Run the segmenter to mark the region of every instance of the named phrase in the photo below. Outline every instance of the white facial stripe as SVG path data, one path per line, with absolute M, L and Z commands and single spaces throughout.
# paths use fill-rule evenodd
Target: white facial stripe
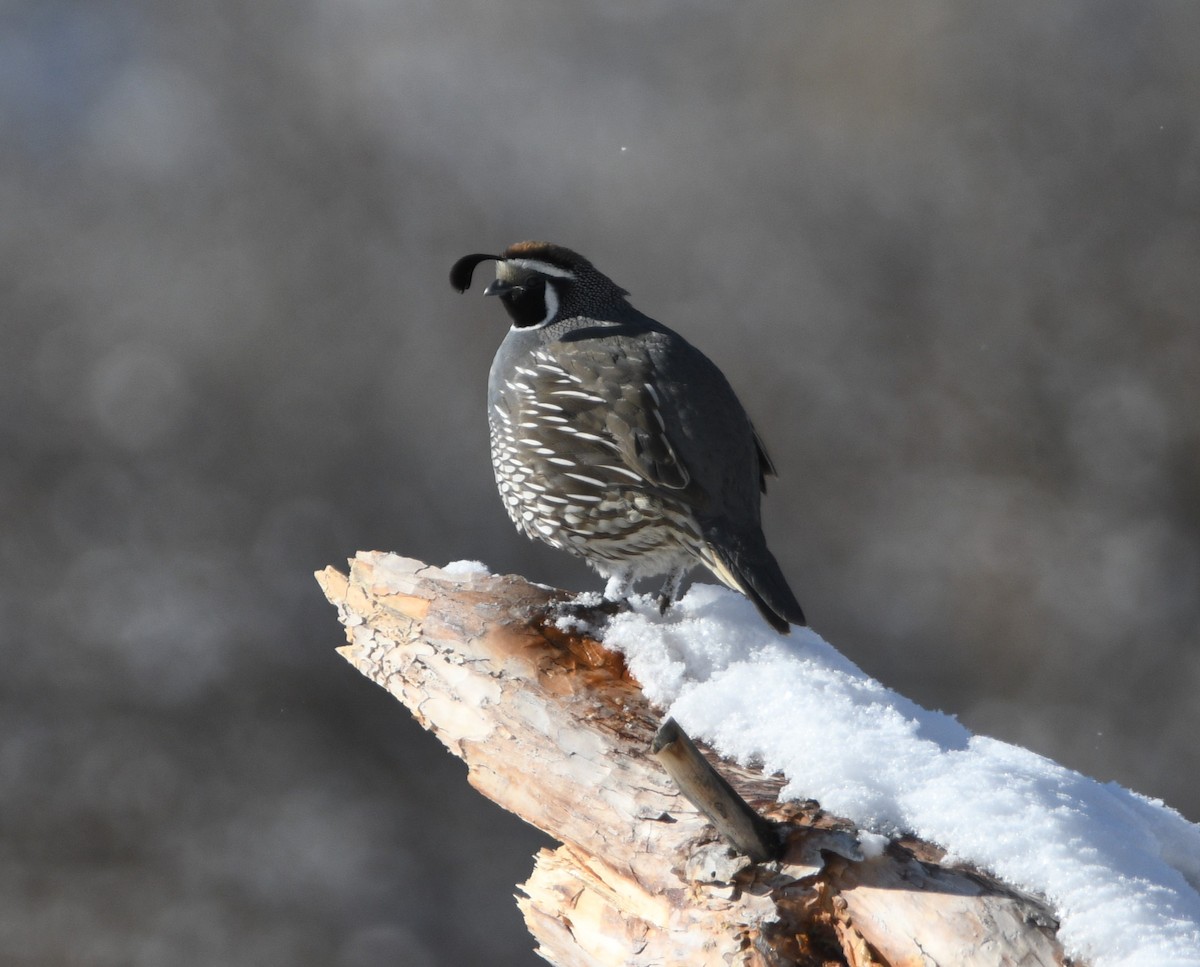
M 539 327 L 547 325 L 554 319 L 557 314 L 559 305 L 559 301 L 553 285 L 547 284 L 544 289 L 546 311 L 546 315 Z
M 559 300 L 552 284 L 547 284 L 544 288 L 544 295 L 546 314 L 542 321 L 532 326 L 519 327 L 514 324 L 509 328 L 514 331 L 534 331 L 545 327 L 555 319 L 559 306 Z
M 574 279 L 575 275 L 570 271 L 543 261 L 531 259 L 516 258 L 505 260 L 510 264 L 526 270 L 552 277 Z

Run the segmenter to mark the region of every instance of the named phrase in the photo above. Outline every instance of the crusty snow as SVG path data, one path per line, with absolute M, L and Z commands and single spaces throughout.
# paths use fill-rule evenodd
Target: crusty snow
M 1200 967 L 1200 828 L 1169 807 L 1112 783 L 1102 784 L 1025 749 L 971 733 L 949 715 L 924 709 L 868 677 L 810 629 L 795 629 L 787 638 L 773 633 L 746 599 L 724 588 L 698 584 L 662 618 L 651 600 L 634 598 L 633 609 L 616 615 L 604 634 L 605 644 L 621 650 L 648 697 L 694 736 L 704 738 L 721 753 L 787 777 L 784 798 L 810 799 L 876 833 L 911 832 L 946 849 L 952 857 L 988 869 L 1010 884 L 1046 897 L 1060 919 L 1059 937 L 1069 955 L 1086 959 L 1097 967 Z

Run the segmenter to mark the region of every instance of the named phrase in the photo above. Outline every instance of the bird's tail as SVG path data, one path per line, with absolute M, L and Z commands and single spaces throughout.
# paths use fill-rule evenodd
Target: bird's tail
M 781 634 L 788 634 L 792 625 L 806 626 L 806 620 L 802 609 L 761 533 L 749 539 L 710 535 L 708 542 L 701 550 L 702 560 L 711 572 L 728 587 L 741 593 L 752 601 L 766 621 Z

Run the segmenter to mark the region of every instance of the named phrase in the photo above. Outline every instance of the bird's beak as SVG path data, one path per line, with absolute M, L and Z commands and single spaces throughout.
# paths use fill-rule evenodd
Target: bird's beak
M 503 295 L 511 291 L 520 287 L 508 281 L 500 279 L 496 279 L 487 286 L 483 291 L 483 296 Z

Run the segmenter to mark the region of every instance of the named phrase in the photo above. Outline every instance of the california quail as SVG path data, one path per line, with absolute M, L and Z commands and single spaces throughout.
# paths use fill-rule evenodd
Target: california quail
M 623 291 L 582 256 L 563 247 L 541 242 L 522 242 L 497 255 L 479 254 L 464 256 L 451 268 L 450 282 L 458 291 L 465 292 L 480 261 L 497 261 L 496 278 L 483 293 L 499 296 L 513 322 L 490 367 L 488 400 L 492 463 L 499 490 L 510 517 L 527 535 L 580 556 L 607 579 L 606 598 L 623 599 L 639 578 L 666 574 L 661 600 L 665 610 L 687 572 L 700 562 L 725 584 L 747 596 L 778 632 L 805 623 L 805 616 L 765 541 L 761 528 L 760 495 L 774 468 L 732 388 L 715 365 L 679 335 L 630 306 Z

